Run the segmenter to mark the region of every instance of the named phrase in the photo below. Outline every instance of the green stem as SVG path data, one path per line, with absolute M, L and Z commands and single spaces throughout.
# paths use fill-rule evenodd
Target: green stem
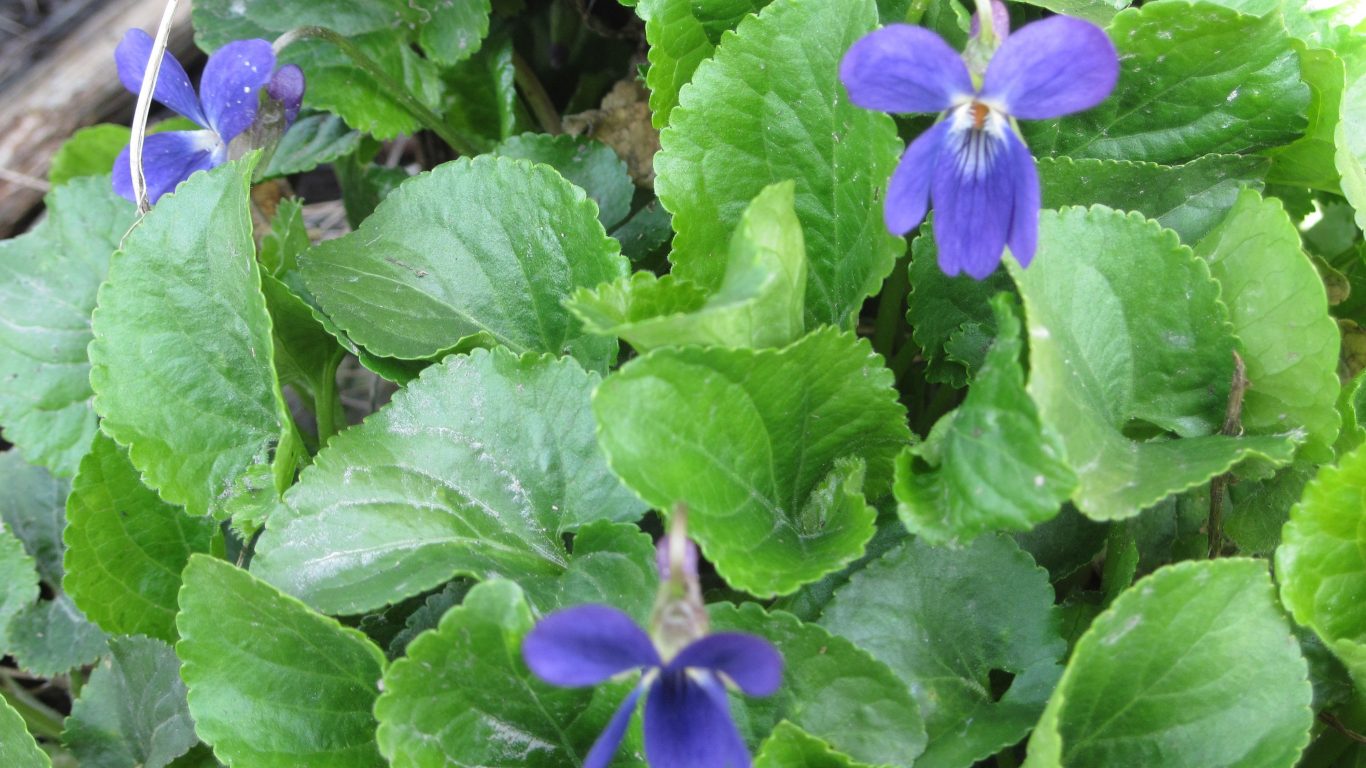
M 395 79 L 349 39 L 330 29 L 319 26 L 306 26 L 293 29 L 277 38 L 272 47 L 277 54 L 289 45 L 301 39 L 319 39 L 332 43 L 357 65 L 374 78 L 390 98 L 396 101 L 420 123 L 439 137 L 459 154 L 472 156 L 479 153 L 473 142 L 452 128 L 422 102 L 406 87 Z
M 874 350 L 880 354 L 889 362 L 893 360 L 894 347 L 902 322 L 904 301 L 909 289 L 909 251 L 897 260 L 892 272 L 881 292 L 872 339 Z
M 560 116 L 551 98 L 529 63 L 520 53 L 513 51 L 514 80 L 521 90 L 531 110 L 545 132 L 555 136 L 564 132 Z
M 334 355 L 324 364 L 315 394 L 314 410 L 318 433 L 319 448 L 324 447 L 337 432 L 336 415 L 340 403 L 337 392 L 336 380 L 337 370 L 345 354 Z
M 63 720 L 62 716 L 44 704 L 13 681 L 7 674 L 0 678 L 0 696 L 24 719 L 31 734 L 53 740 L 59 740 L 63 730 Z
M 930 5 L 930 0 L 912 0 L 907 12 L 906 19 L 906 23 L 911 24 L 919 24 Z

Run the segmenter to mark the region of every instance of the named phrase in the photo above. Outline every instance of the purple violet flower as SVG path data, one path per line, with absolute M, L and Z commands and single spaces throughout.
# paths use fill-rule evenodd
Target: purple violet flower
M 257 115 L 259 90 L 266 86 L 271 96 L 284 105 L 288 122 L 297 115 L 304 88 L 303 71 L 290 64 L 275 72 L 276 59 L 270 43 L 259 38 L 231 42 L 212 54 L 206 63 L 197 95 L 182 65 L 169 53 L 165 53 L 154 91 L 155 100 L 200 126 L 203 130 L 171 131 L 145 136 L 143 165 L 149 200 L 153 203 L 195 172 L 215 167 L 227 161 L 229 143 L 252 125 Z M 123 85 L 133 93 L 139 93 L 153 46 L 152 37 L 139 28 L 127 32 L 115 52 L 118 74 Z M 129 146 L 125 148 L 114 163 L 113 186 L 116 193 L 133 201 Z
M 585 605 L 557 611 L 543 618 L 523 641 L 522 654 L 533 673 L 551 684 L 566 687 L 592 686 L 632 670 L 642 670 L 641 679 L 616 712 L 585 758 L 583 768 L 606 768 L 618 750 L 640 697 L 646 695 L 643 718 L 646 756 L 651 768 L 749 768 L 752 759 L 731 717 L 725 683 L 726 679 L 751 696 L 768 696 L 781 685 L 783 665 L 781 654 L 765 638 L 741 633 L 705 634 L 707 621 L 697 582 L 697 550 L 682 534 L 681 514 L 675 514 L 675 532 L 660 541 L 657 560 L 662 581 L 653 621 L 658 643 L 622 611 L 603 605 Z M 670 657 L 670 648 L 682 647 Z
M 1017 132 L 1013 120 L 1054 118 L 1095 107 L 1108 96 L 1118 79 L 1118 55 L 1105 32 L 1090 22 L 1057 15 L 1028 25 L 1003 40 L 977 84 L 958 52 L 936 34 L 924 28 L 901 24 L 878 29 L 858 41 L 843 57 L 840 75 L 855 105 L 895 113 L 940 112 L 943 118 L 909 145 L 889 183 L 884 210 L 886 226 L 896 235 L 907 234 L 923 220 L 932 197 L 936 213 L 933 227 L 941 270 L 951 276 L 964 272 L 980 281 L 995 271 L 1007 243 L 1018 263 L 1027 267 L 1036 252 L 1040 189 L 1033 158 Z

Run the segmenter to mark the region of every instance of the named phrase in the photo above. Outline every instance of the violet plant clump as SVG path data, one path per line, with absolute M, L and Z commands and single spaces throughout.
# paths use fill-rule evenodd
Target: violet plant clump
M 854 103 L 866 108 L 898 113 L 939 112 L 942 119 L 909 145 L 889 183 L 884 210 L 886 225 L 894 234 L 905 235 L 921 223 L 933 199 L 935 237 L 939 247 L 939 264 L 947 275 L 967 274 L 979 280 L 994 272 L 1007 245 L 1021 266 L 1028 266 L 1036 251 L 1041 190 L 1033 158 L 1018 133 L 1015 121 L 1057 118 L 1096 106 L 1111 93 L 1120 71 L 1116 50 L 1105 32 L 1090 22 L 1062 16 L 1040 20 L 1009 34 L 1007 18 L 994 11 L 992 25 L 1003 38 L 982 73 L 971 72 L 961 56 L 938 35 L 922 27 L 900 24 L 873 31 L 850 49 L 841 63 L 840 76 Z
M 180 62 L 168 52 L 164 55 L 154 92 L 154 99 L 199 126 L 200 130 L 180 130 L 149 134 L 145 137 L 143 163 L 149 201 L 155 202 L 195 172 L 219 166 L 229 159 L 229 145 L 256 121 L 261 88 L 284 107 L 286 125 L 293 122 L 301 107 L 305 84 L 302 69 L 292 64 L 276 69 L 276 58 L 268 40 L 254 39 L 233 41 L 209 56 L 197 94 Z M 115 52 L 118 77 L 125 87 L 134 94 L 139 93 L 153 46 L 152 37 L 139 28 L 127 31 Z M 125 148 L 115 160 L 112 179 L 115 191 L 126 199 L 134 200 L 129 148 Z
M 0 25 L 79 32 L 102 71 L 77 73 L 64 55 L 0 74 L 19 131 L 1 132 L 0 262 L 0 768 L 849 768 L 1178 768 L 1366 765 L 1366 415 L 1366 20 L 1357 1 L 1110 0 L 167 0 L 156 34 L 101 28 L 92 0 L 32 3 Z M 133 120 L 78 129 L 51 158 L 38 151 L 97 103 L 51 104 L 55 93 L 112 91 Z M 174 46 L 138 100 L 156 38 Z M 119 3 L 119 17 L 151 31 L 144 3 Z

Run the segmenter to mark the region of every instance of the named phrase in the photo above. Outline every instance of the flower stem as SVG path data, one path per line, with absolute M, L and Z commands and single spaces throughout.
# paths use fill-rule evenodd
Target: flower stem
M 909 289 L 909 247 L 906 253 L 897 259 L 892 272 L 885 284 L 880 295 L 873 333 L 872 342 L 875 351 L 882 355 L 889 364 L 893 359 L 894 349 L 902 322 L 904 301 Z
M 0 675 L 0 695 L 24 720 L 30 732 L 35 736 L 40 736 L 54 741 L 60 739 L 63 729 L 63 720 L 60 714 L 48 707 L 17 684 L 7 675 Z
M 924 15 L 927 11 L 930 4 L 930 0 L 912 0 L 906 14 L 906 23 L 911 24 L 919 24 Z
M 357 65 L 376 80 L 390 98 L 397 102 L 424 127 L 433 132 L 460 155 L 478 155 L 474 142 L 449 126 L 440 117 L 424 104 L 406 87 L 395 79 L 349 39 L 330 29 L 319 26 L 305 26 L 289 30 L 274 41 L 273 49 L 277 54 L 292 43 L 304 39 L 319 39 L 332 43 Z
M 345 354 L 335 354 L 325 363 L 321 372 L 315 396 L 314 410 L 317 427 L 319 449 L 325 446 L 332 436 L 337 433 L 336 414 L 340 402 L 337 395 L 336 379 L 338 367 Z
M 527 60 L 520 53 L 513 51 L 514 80 L 521 90 L 531 110 L 545 132 L 554 135 L 563 133 L 561 118 L 548 93 Z
M 1231 477 L 1231 473 L 1225 473 L 1214 478 L 1210 484 L 1209 512 L 1207 525 L 1209 558 L 1213 559 L 1220 556 L 1223 546 L 1223 504 L 1225 491 Z M 1219 434 L 1227 436 L 1237 436 L 1242 434 L 1241 416 L 1244 398 L 1249 382 L 1246 376 L 1246 368 L 1241 356 L 1234 352 L 1234 373 L 1226 408 L 1225 419 Z
M 162 63 L 166 52 L 170 31 L 178 0 L 168 0 L 152 46 L 151 54 L 146 65 L 133 119 L 129 154 L 133 194 L 140 214 L 146 214 L 151 208 L 143 165 L 143 154 L 147 122 Z

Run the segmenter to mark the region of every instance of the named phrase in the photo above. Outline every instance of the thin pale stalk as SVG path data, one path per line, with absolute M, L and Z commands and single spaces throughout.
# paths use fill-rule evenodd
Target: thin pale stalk
M 179 0 L 168 0 L 154 40 L 150 58 L 147 63 L 135 111 L 130 142 L 130 170 L 132 177 L 132 187 L 139 212 L 143 215 L 150 210 L 151 205 L 148 195 L 143 163 L 143 154 L 147 123 L 151 105 L 168 42 L 173 17 Z

